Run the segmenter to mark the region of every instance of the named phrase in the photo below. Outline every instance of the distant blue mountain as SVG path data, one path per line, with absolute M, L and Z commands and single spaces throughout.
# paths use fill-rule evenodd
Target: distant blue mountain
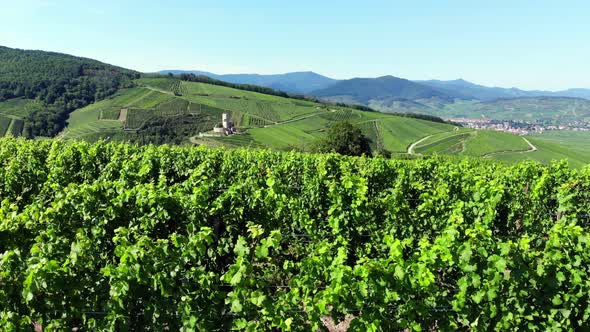
M 432 87 L 427 85 L 414 82 L 405 79 L 392 76 L 384 76 L 376 78 L 357 78 L 341 81 L 326 88 L 313 91 L 311 94 L 318 97 L 334 100 L 346 100 L 367 105 L 372 101 L 389 99 L 410 100 L 438 98 L 451 101 L 455 98 L 467 98 L 460 93 L 450 92 L 446 89 Z
M 582 98 L 590 100 L 590 89 L 574 88 L 576 89 L 570 89 L 562 91 L 557 92 L 555 93 L 561 96 L 569 97 Z
M 337 80 L 311 72 L 297 72 L 273 75 L 247 74 L 229 74 L 221 75 L 203 71 L 171 70 L 162 70 L 162 74 L 172 73 L 174 74 L 189 73 L 208 76 L 215 79 L 233 83 L 258 85 L 292 93 L 307 94 L 330 99 L 336 96 L 344 100 L 359 102 L 365 104 L 370 100 L 392 99 L 409 99 L 407 100 L 438 97 L 436 98 L 450 99 L 454 98 L 487 101 L 503 98 L 538 97 L 568 97 L 590 99 L 590 89 L 570 89 L 562 91 L 544 91 L 536 90 L 530 91 L 514 88 L 489 87 L 473 83 L 462 79 L 452 80 L 421 80 L 411 81 L 391 76 L 364 79 L 358 78 L 347 80 Z
M 445 81 L 438 80 L 416 81 L 415 82 L 433 87 L 434 88 L 443 89 L 447 91 L 453 91 L 463 95 L 470 96 L 474 99 L 486 101 L 502 98 L 537 97 L 547 96 L 548 97 L 569 97 L 590 99 L 590 89 L 572 89 L 561 91 L 548 91 L 534 90 L 530 91 L 513 88 L 487 87 L 469 82 L 462 79 Z
M 232 83 L 257 85 L 292 93 L 297 93 L 306 94 L 312 91 L 326 88 L 338 82 L 337 80 L 311 72 L 297 72 L 282 74 L 271 75 L 249 74 L 231 74 L 221 75 L 203 71 L 169 70 L 164 70 L 159 73 L 166 74 L 170 73 L 177 74 L 182 74 L 182 73 L 208 76 L 212 78 Z

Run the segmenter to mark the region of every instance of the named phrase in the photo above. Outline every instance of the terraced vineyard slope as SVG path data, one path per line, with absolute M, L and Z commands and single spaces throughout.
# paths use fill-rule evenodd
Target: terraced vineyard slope
M 333 123 L 340 121 L 348 121 L 358 124 L 373 140 L 373 146 L 403 153 L 408 145 L 425 134 L 452 130 L 452 126 L 435 122 L 378 113 L 361 111 L 349 108 L 316 103 L 309 101 L 286 98 L 203 83 L 181 81 L 171 78 L 144 78 L 135 81 L 137 87 L 120 91 L 112 97 L 73 112 L 70 116 L 67 128 L 61 136 L 66 138 L 94 140 L 102 138 L 160 143 L 167 142 L 193 142 L 212 145 L 268 147 L 278 149 L 303 149 L 321 136 L 323 131 Z M 219 138 L 198 138 L 198 133 L 210 131 L 221 119 L 223 112 L 230 113 L 234 123 L 245 137 Z
M 60 136 L 69 139 L 82 139 L 93 141 L 100 139 L 125 140 L 142 143 L 169 143 L 200 144 L 210 146 L 242 147 L 308 151 L 316 140 L 321 137 L 327 128 L 338 121 L 348 121 L 360 127 L 365 135 L 371 139 L 374 151 L 387 150 L 396 154 L 414 154 L 421 155 L 442 154 L 464 155 L 514 161 L 529 159 L 536 160 L 544 163 L 565 158 L 571 161 L 573 166 L 579 167 L 586 161 L 590 161 L 590 155 L 587 151 L 580 154 L 568 147 L 562 147 L 553 143 L 538 145 L 538 151 L 534 151 L 524 138 L 510 134 L 490 131 L 476 131 L 454 127 L 448 124 L 375 112 L 368 112 L 344 107 L 282 97 L 209 84 L 183 81 L 173 78 L 143 78 L 135 81 L 136 87 L 120 91 L 112 97 L 73 112 L 68 121 L 68 127 Z M 240 133 L 226 137 L 199 137 L 199 133 L 211 131 L 221 120 L 221 115 L 224 111 L 230 114 Z

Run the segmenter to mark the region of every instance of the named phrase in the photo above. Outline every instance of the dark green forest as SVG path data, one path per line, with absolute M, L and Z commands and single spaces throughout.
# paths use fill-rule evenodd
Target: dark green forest
M 129 70 L 113 66 L 94 60 L 57 53 L 14 49 L 0 46 L 0 102 L 15 98 L 37 99 L 43 103 L 42 108 L 25 116 L 24 134 L 29 137 L 44 136 L 54 136 L 65 127 L 68 114 L 74 110 L 80 108 L 111 95 L 121 88 L 133 86 L 132 80 L 139 77 L 139 73 Z

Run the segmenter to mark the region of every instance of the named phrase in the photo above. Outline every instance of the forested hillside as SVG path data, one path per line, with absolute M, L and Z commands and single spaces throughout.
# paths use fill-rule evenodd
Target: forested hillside
M 322 89 L 338 82 L 337 80 L 311 72 L 295 72 L 283 74 L 270 75 L 250 74 L 231 74 L 221 75 L 208 72 L 200 71 L 172 70 L 164 70 L 159 73 L 166 74 L 171 73 L 176 75 L 185 74 L 193 74 L 197 76 L 205 76 L 222 81 L 239 84 L 246 84 L 262 86 L 291 93 L 295 93 L 306 94 L 312 91 Z
M 315 96 L 332 100 L 368 105 L 371 100 L 389 99 L 393 98 L 410 100 L 421 99 L 438 98 L 450 101 L 457 97 L 461 97 L 460 93 L 455 93 L 417 83 L 404 79 L 391 76 L 385 76 L 377 78 L 357 78 L 338 82 L 324 89 L 314 91 L 310 93 Z
M 26 136 L 54 136 L 64 128 L 68 113 L 111 95 L 120 88 L 132 85 L 131 80 L 138 77 L 138 73 L 125 69 L 102 63 L 98 61 L 58 53 L 39 51 L 23 50 L 0 47 L 0 102 L 18 98 L 40 101 L 43 106 L 30 112 L 23 111 L 21 115 L 25 120 L 24 131 Z

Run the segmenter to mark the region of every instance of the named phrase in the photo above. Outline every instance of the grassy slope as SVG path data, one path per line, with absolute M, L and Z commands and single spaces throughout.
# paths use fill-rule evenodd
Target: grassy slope
M 586 131 L 547 131 L 542 134 L 531 135 L 532 138 L 550 143 L 556 144 L 569 148 L 567 149 L 582 151 L 590 151 L 590 132 Z
M 487 155 L 493 159 L 511 162 L 516 162 L 524 160 L 532 160 L 544 163 L 549 163 L 556 160 L 568 160 L 571 166 L 579 168 L 590 162 L 590 154 L 588 149 L 583 149 L 582 146 L 588 146 L 589 142 L 584 142 L 583 137 L 590 137 L 590 133 L 586 134 L 574 134 L 564 133 L 551 135 L 550 139 L 543 139 L 532 137 L 526 137 L 539 151 L 532 151 L 529 145 L 521 137 L 501 132 L 489 131 L 479 131 L 463 129 L 459 131 L 437 134 L 420 144 L 415 151 L 422 154 L 442 153 L 449 154 L 480 156 Z M 571 140 L 563 144 L 559 144 L 559 137 L 564 135 Z
M 32 100 L 20 98 L 12 99 L 0 103 L 0 114 L 6 116 L 13 118 L 22 118 L 26 116 L 33 111 L 41 108 L 41 104 L 39 102 Z
M 123 130 L 123 124 L 113 117 L 114 114 L 118 114 L 121 109 L 127 108 L 135 111 L 139 110 L 154 109 L 159 105 L 175 99 L 173 95 L 153 90 L 143 87 L 139 87 L 130 89 L 123 90 L 110 98 L 88 106 L 72 113 L 68 120 L 68 127 L 64 134 L 64 138 L 74 138 L 79 139 L 91 135 L 103 132 L 110 135 L 114 132 Z
M 442 133 L 434 135 L 430 138 L 424 141 L 414 149 L 417 153 L 424 154 L 440 153 L 447 154 L 461 154 L 465 149 L 465 141 L 471 138 L 475 134 L 475 130 L 465 129 L 461 129 L 455 131 Z
M 476 131 L 472 137 L 466 141 L 464 154 L 475 156 L 480 156 L 501 151 L 525 151 L 530 149 L 530 146 L 519 136 L 503 132 L 482 130 L 480 131 Z
M 590 155 L 587 151 L 584 153 L 580 153 L 580 151 L 571 150 L 562 146 L 542 140 L 532 138 L 528 139 L 540 150 L 529 153 L 516 153 L 499 155 L 494 157 L 495 159 L 514 162 L 515 161 L 528 160 L 532 160 L 544 163 L 548 163 L 559 160 L 567 160 L 571 166 L 578 168 L 590 163 Z
M 379 113 L 371 113 L 351 110 L 351 115 L 346 118 L 353 123 L 356 123 L 373 142 L 373 146 L 387 149 L 393 152 L 405 152 L 411 143 L 427 135 L 453 130 L 453 126 L 421 120 L 394 116 Z M 332 119 L 326 119 L 327 115 L 337 114 L 337 112 L 329 112 L 281 125 L 249 130 L 255 140 L 274 148 L 282 149 L 308 147 L 316 139 L 322 135 L 322 131 L 330 125 Z
M 31 112 L 41 107 L 40 103 L 35 101 L 21 98 L 16 98 L 0 103 L 0 137 L 6 135 L 21 136 L 24 126 L 24 122 L 22 118 L 29 114 Z
M 101 108 L 101 102 L 100 102 L 76 111 L 71 114 L 68 120 L 68 126 L 65 131 L 63 137 L 65 138 L 82 139 L 89 135 L 114 131 L 122 130 L 122 123 L 116 120 L 100 120 Z
M 396 117 L 392 117 L 390 118 L 384 118 L 380 120 L 381 130 L 384 146 L 389 150 L 399 152 L 405 152 L 409 145 L 423 137 L 436 133 L 452 131 L 453 127 L 449 125 L 427 121 L 416 119 Z
M 529 140 L 541 150 L 537 152 L 528 154 L 524 156 L 528 159 L 534 160 L 545 163 L 555 160 L 567 159 L 572 166 L 579 167 L 590 162 L 590 132 L 574 131 L 549 131 L 542 134 L 534 135 L 530 136 Z M 504 160 L 518 159 L 519 156 L 510 155 L 508 156 L 502 156 Z
M 209 85 L 204 83 L 182 82 L 181 85 L 184 93 L 182 97 L 194 102 L 201 104 L 213 106 L 224 110 L 237 111 L 256 116 L 270 121 L 275 123 L 290 120 L 318 112 L 318 105 L 308 102 L 295 100 L 247 91 L 238 90 L 220 86 Z

